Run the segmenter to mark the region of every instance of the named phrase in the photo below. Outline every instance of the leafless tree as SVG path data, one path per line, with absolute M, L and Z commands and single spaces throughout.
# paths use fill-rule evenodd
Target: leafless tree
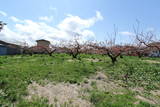
M 123 57 L 121 56 L 122 54 L 122 48 L 119 46 L 113 45 L 113 42 L 108 42 L 107 45 L 108 43 L 108 47 L 106 47 L 103 49 L 107 52 L 106 53 L 112 61 L 113 66 L 115 63 L 116 61 L 117 63 L 117 58 L 119 57 Z
M 106 45 L 104 45 L 105 47 L 106 53 L 112 61 L 113 66 L 115 63 L 116 62 L 117 62 L 118 57 L 121 57 L 122 59 L 122 54 L 124 53 L 123 48 L 121 45 L 117 45 L 116 42 L 116 38 L 118 33 L 116 32 L 118 31 L 114 26 L 114 32 L 115 33 L 111 34 L 111 39 L 110 40 L 106 40 L 106 44 L 105 42 Z
M 80 53 L 81 53 L 82 45 L 80 43 L 78 38 L 74 38 L 73 40 L 69 41 L 68 46 L 67 45 L 68 52 L 73 58 L 77 58 Z
M 47 47 L 43 47 L 49 56 L 53 56 L 51 55 L 56 51 L 56 47 L 52 45 L 51 46 L 46 48 Z
M 116 44 L 116 40 L 117 32 L 115 28 L 114 33 L 115 34 L 111 34 L 111 38 L 110 39 L 103 42 L 101 42 L 97 43 L 99 42 L 91 44 L 90 46 L 97 48 L 100 53 L 101 51 L 101 54 L 106 55 L 111 59 L 113 66 L 117 61 L 118 57 L 121 57 L 122 59 L 122 54 L 124 53 L 123 48 L 122 46 Z
M 139 58 L 140 57 L 146 53 L 146 51 L 148 51 L 154 48 L 159 51 L 160 51 L 160 45 L 159 44 L 160 42 L 157 38 L 156 40 L 156 35 L 153 31 L 149 31 L 143 32 L 145 31 L 141 30 L 140 31 L 139 22 L 137 27 L 134 27 L 134 31 L 136 38 L 137 44 L 137 48 L 138 46 L 137 53 L 139 54 Z
M 141 43 L 137 42 L 136 44 L 132 45 L 132 49 L 131 47 L 129 51 L 132 53 L 129 55 L 134 56 L 138 56 L 140 59 L 141 57 L 142 59 L 143 55 L 144 57 L 147 51 L 147 47 L 145 46 Z
M 32 55 L 33 53 L 31 48 L 27 42 L 22 42 L 20 43 L 21 49 L 21 53 L 22 55 L 27 54 Z

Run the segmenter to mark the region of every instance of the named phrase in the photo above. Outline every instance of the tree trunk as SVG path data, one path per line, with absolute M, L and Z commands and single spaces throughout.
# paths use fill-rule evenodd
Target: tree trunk
M 117 57 L 111 57 L 112 63 L 114 66 L 116 61 L 117 63 Z

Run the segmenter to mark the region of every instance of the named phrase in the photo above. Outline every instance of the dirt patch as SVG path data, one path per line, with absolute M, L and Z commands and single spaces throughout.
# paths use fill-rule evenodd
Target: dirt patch
M 110 80 L 105 74 L 101 72 L 97 72 L 96 75 L 89 76 L 91 77 L 89 78 L 85 78 L 84 80 L 80 85 L 67 83 L 59 83 L 53 84 L 55 83 L 46 82 L 46 85 L 40 85 L 34 82 L 30 85 L 28 86 L 29 96 L 27 96 L 28 101 L 33 99 L 31 98 L 35 96 L 47 98 L 49 100 L 49 104 L 52 104 L 58 107 L 60 107 L 67 104 L 67 107 L 93 107 L 93 105 L 89 100 L 89 91 L 96 89 L 97 90 L 106 92 L 110 92 L 113 94 L 121 94 L 119 95 L 125 94 L 125 90 L 127 90 L 121 86 L 118 81 Z M 148 98 L 143 97 L 144 90 L 145 89 L 141 87 L 137 87 L 129 90 L 132 90 L 133 92 L 137 92 L 140 94 L 136 96 L 135 97 L 135 98 L 148 103 L 153 104 L 160 104 L 158 103 L 159 101 L 160 91 L 158 90 L 149 92 L 154 96 L 146 97 Z M 140 101 L 137 101 L 133 104 L 139 104 Z M 155 96 L 157 97 L 154 97 Z
M 145 62 L 150 63 L 156 64 L 160 64 L 160 61 L 150 60 L 144 60 Z
M 54 84 L 50 83 L 44 86 L 42 86 L 36 83 L 32 83 L 34 84 L 29 85 L 28 89 L 29 91 L 29 97 L 28 95 L 27 99 L 31 99 L 33 96 L 38 95 L 39 97 L 43 97 L 48 99 L 49 100 L 49 104 L 53 104 L 59 107 L 62 105 L 66 104 L 70 105 L 74 107 L 78 106 L 79 107 L 91 107 L 91 103 L 88 101 L 81 98 L 82 96 L 80 92 L 80 86 L 76 85 L 77 84 L 62 83 Z
M 136 87 L 134 88 L 130 88 L 131 91 L 132 89 L 132 91 L 137 93 L 137 91 L 139 95 L 136 96 L 136 98 L 142 101 L 147 102 L 151 104 L 160 104 L 160 98 L 159 100 L 160 94 L 160 90 L 156 90 L 152 91 L 154 90 L 150 91 L 150 95 L 149 95 L 145 97 L 141 97 L 146 95 L 144 94 L 147 92 L 149 94 L 143 87 Z M 138 101 L 136 102 L 134 103 L 136 103 L 140 102 Z
M 73 62 L 75 60 L 70 59 L 66 61 L 70 62 Z
M 150 93 L 156 96 L 159 96 L 160 98 L 160 90 L 153 90 L 155 91 L 151 91 Z
M 151 99 L 152 99 L 158 104 L 160 104 L 160 90 L 153 90 L 149 92 L 153 95 L 151 95 Z
M 121 87 L 117 85 L 113 82 L 109 81 L 108 77 L 103 73 L 101 72 L 97 72 L 97 74 L 92 76 L 88 79 L 87 79 L 79 85 L 75 84 L 65 83 L 59 83 L 55 84 L 51 83 L 46 83 L 48 84 L 43 86 L 34 82 L 34 83 L 28 86 L 29 96 L 27 96 L 27 99 L 31 100 L 33 96 L 37 96 L 46 98 L 49 100 L 49 104 L 52 104 L 58 106 L 58 107 L 62 105 L 67 104 L 70 106 L 77 107 L 93 107 L 93 106 L 89 101 L 89 100 L 83 98 L 87 98 L 89 95 L 90 94 L 86 91 L 84 90 L 92 90 L 96 88 L 99 90 L 104 91 L 109 91 L 113 92 L 113 90 L 117 90 L 121 88 Z M 122 94 L 124 93 L 118 92 L 115 93 L 118 94 Z
M 114 82 L 110 80 L 109 79 L 105 74 L 101 72 L 97 72 L 97 74 L 93 76 L 91 76 L 87 81 L 89 82 L 86 84 L 82 84 L 82 87 L 87 88 L 91 90 L 94 88 L 96 88 L 101 91 L 108 91 L 106 92 L 111 91 L 112 91 L 116 89 L 117 90 L 118 88 L 118 90 L 122 88 L 122 87 L 117 84 Z
M 100 62 L 102 60 L 96 59 L 86 59 L 87 61 L 96 62 Z
M 133 88 L 130 88 L 131 91 L 132 89 L 132 91 L 140 93 L 140 94 L 144 92 L 144 88 L 142 87 L 137 87 Z
M 156 104 L 156 102 L 150 99 L 148 99 L 139 95 L 138 95 L 134 98 L 136 98 L 142 101 L 146 102 L 150 104 Z

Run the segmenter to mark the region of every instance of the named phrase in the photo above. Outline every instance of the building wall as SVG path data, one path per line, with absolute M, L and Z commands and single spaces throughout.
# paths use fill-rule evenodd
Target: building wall
M 11 55 L 20 54 L 21 52 L 21 50 L 17 48 L 8 47 L 3 45 L 1 45 L 0 48 L 0 55 Z
M 37 46 L 49 47 L 50 43 L 45 41 L 38 41 L 37 44 Z
M 7 53 L 7 47 L 3 46 L 0 46 L 0 55 L 6 55 Z
M 158 51 L 154 51 L 150 52 L 149 56 L 152 57 L 160 57 L 160 51 L 156 50 Z
M 17 48 L 15 48 L 7 47 L 7 54 L 10 55 L 20 54 L 21 52 L 21 50 Z

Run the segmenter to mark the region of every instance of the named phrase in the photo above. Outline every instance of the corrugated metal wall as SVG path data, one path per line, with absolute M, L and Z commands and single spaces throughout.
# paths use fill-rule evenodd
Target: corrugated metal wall
M 7 47 L 3 46 L 0 45 L 0 55 L 6 55 L 7 53 Z
M 20 49 L 16 48 L 13 48 L 2 45 L 0 45 L 0 55 L 11 55 L 20 54 L 21 53 Z
M 7 54 L 10 55 L 20 54 L 20 52 L 21 54 L 20 49 L 15 48 L 7 47 Z

